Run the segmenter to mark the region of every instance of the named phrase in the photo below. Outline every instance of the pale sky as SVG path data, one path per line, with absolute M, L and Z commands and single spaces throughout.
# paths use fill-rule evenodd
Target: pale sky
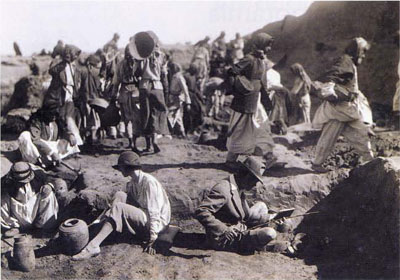
M 303 15 L 313 1 L 183 1 L 38 1 L 1 1 L 0 9 L 1 37 L 0 54 L 14 54 L 12 45 L 14 41 L 18 43 L 23 54 L 29 55 L 42 49 L 52 50 L 59 39 L 68 44 L 74 44 L 84 51 L 93 52 L 111 39 L 114 32 L 118 32 L 121 37 L 118 43 L 119 47 L 125 46 L 131 36 L 140 31 L 153 30 L 159 37 L 162 42 L 167 44 L 191 42 L 195 42 L 208 35 L 214 40 L 223 29 L 226 33 L 226 40 L 233 39 L 235 32 L 245 35 L 271 22 L 282 20 L 287 15 Z

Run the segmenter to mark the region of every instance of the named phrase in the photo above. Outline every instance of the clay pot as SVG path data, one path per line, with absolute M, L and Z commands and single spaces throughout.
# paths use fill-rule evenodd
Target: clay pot
M 77 219 L 75 218 L 66 220 L 63 224 L 61 224 L 59 229 L 60 233 L 60 237 L 64 248 L 66 253 L 70 255 L 74 255 L 80 252 L 87 244 L 89 240 L 89 233 L 87 224 L 82 220 Z
M 15 240 L 13 252 L 13 259 L 18 269 L 22 271 L 27 272 L 31 271 L 35 269 L 35 256 L 33 248 L 32 241 L 29 235 L 23 234 L 21 234 L 17 236 L 16 235 Z

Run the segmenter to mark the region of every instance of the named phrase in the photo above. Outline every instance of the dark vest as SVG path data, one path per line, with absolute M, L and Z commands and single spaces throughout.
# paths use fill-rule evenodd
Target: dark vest
M 257 108 L 257 104 L 260 93 L 261 87 L 261 79 L 266 70 L 266 67 L 264 61 L 251 55 L 245 56 L 249 61 L 249 65 L 242 70 L 240 74 L 245 76 L 252 84 L 254 90 L 250 92 L 245 94 L 235 91 L 233 92 L 234 97 L 232 101 L 231 108 L 235 111 L 242 113 L 256 113 Z

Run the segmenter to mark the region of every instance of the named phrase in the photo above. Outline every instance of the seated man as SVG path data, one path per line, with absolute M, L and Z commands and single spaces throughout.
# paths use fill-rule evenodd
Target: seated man
M 171 215 L 171 209 L 168 197 L 161 184 L 153 176 L 142 171 L 139 156 L 135 153 L 131 151 L 126 151 L 119 155 L 118 164 L 112 167 L 121 172 L 124 177 L 132 177 L 126 187 L 127 193 L 120 191 L 116 193 L 110 210 L 106 213 L 104 223 L 100 231 L 94 239 L 90 241 L 86 247 L 78 254 L 72 257 L 75 260 L 80 260 L 87 259 L 100 253 L 100 245 L 105 239 L 109 235 L 115 230 L 120 233 L 125 226 L 131 233 L 147 239 L 144 251 L 150 254 L 155 254 L 154 244 L 158 237 L 160 232 L 166 229 L 170 221 Z
M 24 230 L 34 228 L 52 228 L 56 223 L 59 208 L 55 193 L 55 186 L 51 183 L 49 183 L 43 170 L 32 165 L 26 162 L 21 161 L 14 164 L 7 175 L 2 178 L 1 183 L 2 187 L 1 192 L 1 224 L 2 230 L 9 230 L 13 229 Z
M 42 167 L 48 167 L 59 164 L 60 160 L 72 154 L 79 152 L 74 135 L 69 130 L 66 125 L 59 116 L 57 105 L 49 102 L 44 104 L 42 108 L 32 115 L 30 119 L 27 131 L 22 132 L 18 139 L 19 147 L 23 160 L 31 163 L 40 165 Z
M 199 222 L 205 227 L 208 243 L 213 248 L 219 250 L 235 251 L 241 253 L 245 253 L 254 252 L 254 250 L 261 249 L 268 243 L 276 237 L 276 231 L 269 227 L 260 227 L 256 229 L 248 229 L 246 225 L 253 226 L 260 224 L 265 223 L 269 220 L 268 207 L 262 202 L 258 202 L 250 209 L 245 199 L 244 191 L 249 190 L 255 186 L 258 181 L 262 182 L 262 174 L 264 166 L 254 157 L 248 157 L 242 164 L 243 169 L 214 186 L 200 204 L 195 214 Z

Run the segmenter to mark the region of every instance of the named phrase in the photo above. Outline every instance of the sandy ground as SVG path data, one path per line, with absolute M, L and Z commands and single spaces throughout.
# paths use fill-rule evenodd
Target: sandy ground
M 152 256 L 142 253 L 140 242 L 130 235 L 113 234 L 104 244 L 100 255 L 87 261 L 73 262 L 70 257 L 61 252 L 57 244 L 47 247 L 42 246 L 55 234 L 51 232 L 44 237 L 34 234 L 34 246 L 44 248 L 36 250 L 36 270 L 26 273 L 13 270 L 10 254 L 10 247 L 2 242 L 2 269 L 1 276 L 5 279 L 194 279 L 282 279 L 353 278 L 365 267 L 353 268 L 346 264 L 346 258 L 334 256 L 319 260 L 317 252 L 311 262 L 309 258 L 293 258 L 278 253 L 264 252 L 249 256 L 243 256 L 227 252 L 217 252 L 204 247 L 204 232 L 202 226 L 191 216 L 204 190 L 210 188 L 220 180 L 228 176 L 231 172 L 223 165 L 227 153 L 212 146 L 198 145 L 193 141 L 174 139 L 161 139 L 162 152 L 156 155 L 147 155 L 142 157 L 143 169 L 158 178 L 167 191 L 171 202 L 174 223 L 182 228 L 182 232 L 178 234 L 170 251 Z M 296 207 L 295 213 L 303 213 L 309 210 L 330 193 L 333 188 L 347 177 L 350 169 L 357 165 L 357 157 L 352 149 L 341 139 L 336 146 L 334 155 L 327 160 L 327 167 L 335 171 L 324 174 L 316 174 L 309 168 L 318 136 L 318 132 L 304 132 L 304 128 L 284 136 L 274 136 L 276 146 L 274 152 L 280 161 L 288 162 L 284 169 L 269 170 L 264 178 L 265 187 L 260 185 L 246 195 L 251 202 L 261 200 L 274 208 Z M 95 191 L 110 197 L 117 191 L 124 189 L 127 179 L 111 168 L 128 143 L 126 139 L 106 140 L 94 151 L 84 151 L 73 161 L 78 162 L 87 178 L 88 189 Z M 379 131 L 373 142 L 376 154 L 380 156 L 395 156 L 400 154 L 400 132 Z M 3 133 L 1 137 L 1 174 L 4 175 L 10 167 L 11 162 L 19 159 L 15 135 Z M 84 218 L 90 223 L 98 212 L 90 213 L 88 208 L 70 209 L 76 217 Z M 1 77 L 13 77 L 26 75 L 26 62 L 22 60 L 17 62 L 22 65 L 18 73 L 10 73 Z M 8 86 L 17 80 L 7 81 L 2 80 L 2 105 L 4 93 L 12 94 L 12 89 Z M 294 228 L 302 219 L 295 219 L 292 224 Z M 139 147 L 144 148 L 143 138 L 139 140 Z M 343 266 L 352 272 L 340 271 Z M 14 68 L 2 64 L 2 73 L 4 68 Z M 98 228 L 93 227 L 91 234 L 95 233 Z M 329 255 L 329 249 L 325 249 L 324 255 Z M 322 241 L 326 236 L 318 236 Z
M 173 223 L 181 226 L 182 230 L 175 239 L 174 245 L 169 252 L 152 256 L 142 253 L 140 242 L 130 235 L 113 234 L 105 243 L 99 256 L 82 262 L 75 262 L 61 252 L 57 246 L 49 247 L 36 250 L 36 270 L 26 273 L 16 271 L 9 268 L 9 248 L 2 243 L 2 278 L 7 279 L 194 279 L 318 279 L 318 264 L 308 264 L 302 259 L 292 258 L 278 253 L 264 252 L 249 256 L 244 256 L 227 252 L 218 252 L 204 248 L 204 237 L 202 227 L 191 215 L 203 190 L 211 187 L 221 179 L 227 177 L 229 173 L 223 163 L 227 153 L 210 146 L 193 144 L 189 141 L 176 139 L 170 140 L 163 138 L 161 142 L 162 153 L 142 156 L 143 169 L 158 178 L 168 192 L 171 202 L 173 214 Z M 277 144 L 274 151 L 280 161 L 288 162 L 285 169 L 269 171 L 264 178 L 265 186 L 258 185 L 256 189 L 248 194 L 250 201 L 263 200 L 275 207 L 293 206 L 301 212 L 307 211 L 324 196 L 328 194 L 333 184 L 347 176 L 347 168 L 342 168 L 336 171 L 321 175 L 314 174 L 310 169 L 310 162 L 313 152 L 311 143 L 315 142 L 315 134 L 305 135 L 302 140 L 297 134 L 291 133 L 284 137 L 278 136 L 274 139 Z M 118 159 L 118 154 L 124 150 L 127 145 L 126 139 L 107 140 L 93 153 L 83 152 L 77 160 L 88 178 L 89 189 L 96 190 L 110 196 L 118 190 L 123 190 L 127 179 L 110 167 Z M 6 158 L 17 159 L 18 155 L 15 141 L 11 135 L 9 140 L 3 140 L 1 144 L 2 162 Z M 52 234 L 43 238 L 35 237 L 34 242 L 38 247 L 43 246 Z M 398 139 L 398 133 L 382 132 L 385 139 Z M 93 228 L 91 234 L 97 229 Z M 142 140 L 139 145 L 144 145 Z M 84 213 L 85 218 L 89 213 Z
M 213 147 L 193 144 L 187 141 L 175 139 L 171 140 L 162 139 L 162 153 L 142 157 L 144 169 L 158 178 L 170 195 L 174 219 L 174 223 L 180 225 L 184 230 L 177 236 L 176 243 L 169 253 L 165 255 L 150 256 L 141 252 L 140 244 L 132 245 L 132 237 L 114 235 L 107 243 L 116 243 L 103 246 L 101 255 L 88 261 L 78 262 L 72 262 L 69 256 L 54 252 L 54 247 L 48 252 L 37 251 L 36 270 L 28 273 L 18 272 L 7 268 L 7 261 L 3 253 L 3 270 L 2 275 L 4 279 L 45 278 L 57 279 L 70 278 L 91 279 L 95 278 L 126 279 L 223 279 L 231 278 L 236 279 L 316 279 L 317 266 L 309 266 L 299 259 L 293 259 L 277 253 L 264 252 L 251 256 L 241 256 L 233 253 L 205 250 L 203 246 L 204 237 L 201 225 L 186 213 L 186 209 L 193 210 L 196 200 L 203 189 L 209 188 L 221 179 L 227 177 L 229 173 L 223 165 L 225 158 L 226 152 L 222 152 Z M 89 188 L 111 194 L 118 190 L 123 189 L 127 179 L 122 177 L 119 173 L 109 167 L 117 161 L 119 154 L 127 143 L 125 139 L 106 140 L 100 152 L 94 155 L 81 155 L 79 160 L 83 170 L 89 178 Z M 16 148 L 14 141 L 2 141 L 2 149 L 12 150 Z M 49 238 L 35 238 L 35 244 L 43 244 Z M 118 244 L 121 240 L 128 243 Z M 282 145 L 281 149 L 286 150 Z

